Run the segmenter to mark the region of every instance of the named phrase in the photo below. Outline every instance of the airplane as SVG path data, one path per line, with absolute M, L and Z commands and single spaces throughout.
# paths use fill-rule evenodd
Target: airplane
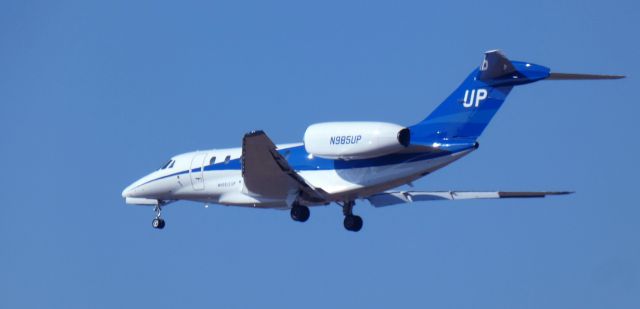
M 523 61 L 511 61 L 499 50 L 486 51 L 480 66 L 471 72 L 457 89 L 423 120 L 413 125 L 407 126 L 384 122 L 329 122 L 313 124 L 306 129 L 302 143 L 275 145 L 264 131 L 253 131 L 244 135 L 241 148 L 220 149 L 190 152 L 174 156 L 159 169 L 141 178 L 125 188 L 121 194 L 127 204 L 153 206 L 155 213 L 152 228 L 163 229 L 166 221 L 161 217 L 162 208 L 171 203 L 182 200 L 231 206 L 288 210 L 293 221 L 304 222 L 310 218 L 309 207 L 336 204 L 342 207 L 344 218 L 343 224 L 346 230 L 356 232 L 363 228 L 363 219 L 352 212 L 357 200 L 368 200 L 371 205 L 378 207 L 423 201 L 479 199 L 532 198 L 573 193 L 568 191 L 528 191 L 516 192 L 492 191 L 392 191 L 399 186 L 407 185 L 444 167 L 478 149 L 478 138 L 514 87 L 542 80 L 624 79 L 622 75 L 608 75 L 556 73 L 543 66 Z

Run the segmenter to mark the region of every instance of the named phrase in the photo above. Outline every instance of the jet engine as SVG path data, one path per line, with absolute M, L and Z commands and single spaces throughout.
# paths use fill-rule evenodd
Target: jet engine
M 396 152 L 409 146 L 410 140 L 410 133 L 409 129 L 392 123 L 376 122 L 329 122 L 314 124 L 308 127 L 304 135 L 304 143 L 306 151 L 315 156 L 328 159 L 342 159 L 347 160 L 372 158 L 381 156 Z

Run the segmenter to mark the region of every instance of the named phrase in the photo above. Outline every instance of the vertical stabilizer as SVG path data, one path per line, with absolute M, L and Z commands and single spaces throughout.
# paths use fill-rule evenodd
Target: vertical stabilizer
M 455 138 L 474 139 L 481 134 L 500 107 L 514 85 L 507 83 L 495 83 L 504 77 L 514 73 L 516 69 L 512 62 L 498 50 L 487 51 L 480 66 L 471 72 L 458 88 L 425 119 L 411 128 L 412 141 L 427 141 L 445 138 L 451 139 Z
M 455 139 L 474 140 L 479 137 L 500 107 L 513 87 L 546 79 L 551 80 L 596 80 L 625 78 L 621 75 L 611 75 L 564 73 L 551 73 L 549 68 L 531 63 L 518 61 L 511 61 L 499 50 L 486 51 L 483 61 L 480 66 L 471 72 L 458 88 L 425 119 L 416 125 L 409 127 L 411 134 L 411 141 L 416 143 L 433 142 L 444 139 Z

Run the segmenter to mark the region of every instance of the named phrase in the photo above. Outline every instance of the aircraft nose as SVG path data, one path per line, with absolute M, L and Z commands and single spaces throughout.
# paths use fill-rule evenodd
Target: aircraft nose
M 138 184 L 138 181 L 135 182 L 125 188 L 121 193 L 123 198 L 135 197 L 135 188 Z
M 130 193 L 131 189 L 130 191 L 131 186 L 127 186 L 122 192 L 122 194 L 121 194 L 123 198 L 125 198 L 129 197 Z

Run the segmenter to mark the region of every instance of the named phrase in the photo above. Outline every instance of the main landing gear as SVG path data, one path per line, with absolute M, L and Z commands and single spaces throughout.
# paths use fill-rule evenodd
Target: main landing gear
M 308 207 L 303 205 L 300 205 L 296 203 L 294 203 L 291 209 L 291 218 L 295 221 L 301 222 L 305 222 L 309 219 L 310 215 L 310 211 Z
M 156 216 L 153 220 L 152 223 L 152 227 L 158 229 L 162 229 L 165 227 L 165 223 L 164 219 L 161 218 L 161 207 L 160 205 L 156 205 L 154 209 Z
M 352 210 L 355 205 L 355 201 L 345 201 L 342 206 L 343 208 L 343 213 L 345 217 L 344 220 L 344 227 L 349 231 L 357 232 L 361 230 L 363 226 L 363 221 L 361 217 L 353 214 Z
M 344 226 L 346 230 L 350 231 L 357 232 L 361 230 L 363 226 L 363 221 L 361 217 L 353 214 L 353 208 L 355 205 L 355 201 L 346 201 L 342 203 L 337 203 L 343 208 L 344 220 Z M 293 203 L 290 213 L 291 217 L 294 221 L 302 222 L 306 222 L 310 216 L 310 212 L 308 207 L 297 203 Z

